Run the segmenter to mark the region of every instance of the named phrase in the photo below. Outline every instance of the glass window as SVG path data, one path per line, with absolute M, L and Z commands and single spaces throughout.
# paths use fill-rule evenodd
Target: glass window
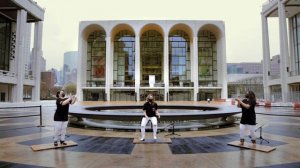
M 12 59 L 14 55 L 14 48 L 12 48 L 11 47 L 11 43 L 14 43 L 12 46 L 16 45 L 15 44 L 15 38 L 11 32 L 11 25 L 10 21 L 9 21 L 4 18 L 3 19 L 0 15 L 0 70 L 9 71 L 9 68 L 10 54 L 12 54 Z M 11 50 L 12 49 L 12 52 L 10 52 Z M 10 39 L 13 38 L 13 40 Z
M 158 31 L 154 30 L 149 30 L 145 32 L 144 32 L 141 37 L 140 42 L 141 66 L 141 86 L 148 86 L 149 84 L 149 75 L 155 75 L 155 82 L 158 83 L 163 83 L 163 37 Z
M 189 38 L 187 33 L 181 30 L 175 30 L 170 33 L 169 38 L 169 70 L 171 75 L 170 76 L 170 85 L 173 86 L 180 86 L 180 83 L 185 82 L 189 83 L 191 82 L 190 75 L 188 77 L 188 73 L 189 73 L 191 68 L 188 62 L 189 59 L 190 61 L 190 55 L 189 51 L 190 43 Z
M 300 55 L 299 50 L 300 52 L 299 48 L 300 44 L 300 14 L 296 14 L 298 15 L 294 16 L 293 20 L 292 24 L 293 22 L 293 26 L 294 38 L 293 36 L 294 44 L 294 51 L 295 55 L 294 59 L 295 69 L 295 74 L 298 75 L 300 74 Z
M 115 86 L 125 86 L 134 87 L 135 84 L 134 77 L 135 53 L 135 48 L 134 50 L 135 42 L 135 36 L 133 32 L 129 30 L 120 30 L 122 31 L 118 32 L 114 38 L 114 71 L 116 71 L 114 74 L 113 78 Z
M 199 74 L 198 72 L 199 83 L 198 81 L 199 86 L 212 86 L 217 84 L 217 56 L 216 43 L 216 39 L 215 35 L 211 32 L 206 30 L 201 30 L 203 31 L 199 31 L 198 36 L 198 66 Z
M 87 61 L 87 85 L 90 86 L 105 86 L 105 79 L 106 59 L 106 49 L 105 32 L 103 31 L 94 31 L 96 32 L 91 33 L 88 38 L 88 42 Z

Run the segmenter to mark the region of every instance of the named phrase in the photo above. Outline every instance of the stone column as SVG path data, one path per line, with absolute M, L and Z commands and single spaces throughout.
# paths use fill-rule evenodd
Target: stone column
M 140 36 L 138 35 L 136 35 L 135 40 L 135 92 L 137 97 L 136 98 L 137 101 L 140 101 L 140 80 L 141 70 L 140 66 L 141 62 L 140 57 Z
M 26 34 L 25 34 L 27 19 L 27 12 L 24 10 L 18 10 L 17 15 L 17 19 L 16 38 L 16 47 L 15 54 L 16 64 L 17 80 L 16 84 L 14 88 L 13 98 L 13 102 L 22 102 L 23 100 L 23 91 L 24 71 L 24 55 L 23 55 L 25 47 L 24 48 L 25 42 L 25 38 Z
M 288 75 L 287 70 L 287 61 L 286 61 L 289 56 L 288 49 L 288 44 L 287 29 L 286 16 L 284 4 L 280 1 L 278 1 L 278 5 L 279 23 L 280 41 L 280 72 L 281 84 L 282 96 L 282 100 L 283 102 L 287 102 L 288 100 L 288 94 L 287 75 Z
M 194 88 L 194 101 L 197 101 L 197 97 L 199 84 L 197 83 L 199 83 L 198 80 L 199 82 L 198 75 L 198 37 L 196 36 L 194 37 L 193 38 L 193 63 L 191 64 L 192 66 L 193 71 L 191 71 L 191 75 L 193 76 Z
M 35 85 L 32 92 L 33 92 L 32 95 L 33 96 L 32 100 L 35 101 L 39 101 L 40 99 L 40 91 L 41 73 L 41 62 L 43 53 L 42 50 L 42 38 L 43 22 L 41 21 L 35 23 L 34 36 L 33 56 L 33 72 L 35 75 Z
M 227 87 L 228 89 L 227 82 L 227 69 L 226 52 L 226 47 L 225 32 L 224 32 L 219 36 L 221 36 L 219 40 L 217 42 L 217 66 L 222 68 L 218 68 L 218 81 L 219 79 L 221 84 L 222 82 L 222 86 L 221 97 L 222 99 L 226 99 L 228 98 L 228 94 Z M 219 85 L 219 80 L 218 83 Z
M 262 19 L 262 34 L 263 52 L 263 75 L 264 99 L 267 100 L 271 100 L 270 93 L 270 88 L 268 83 L 269 79 L 270 69 L 270 52 L 269 41 L 269 37 L 268 26 L 267 17 L 263 14 L 261 15 Z
M 166 33 L 164 37 L 164 82 L 165 86 L 164 101 L 168 101 L 169 97 L 166 96 L 169 96 L 169 46 L 168 33 Z
M 105 70 L 106 68 L 105 80 L 106 78 L 105 85 L 106 101 L 110 101 L 110 89 L 112 82 L 113 70 L 113 66 L 111 66 L 111 64 L 113 57 L 113 52 L 111 52 L 111 38 L 112 37 L 108 36 L 106 38 L 106 63 Z

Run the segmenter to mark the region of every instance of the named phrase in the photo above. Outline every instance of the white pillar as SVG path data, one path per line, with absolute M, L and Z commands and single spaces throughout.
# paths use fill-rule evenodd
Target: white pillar
M 114 67 L 110 66 L 112 61 L 110 60 L 113 59 L 113 52 L 111 52 L 111 38 L 112 37 L 108 36 L 106 38 L 106 71 L 105 80 L 106 78 L 105 85 L 106 101 L 110 101 L 110 87 L 112 83 L 111 84 L 111 79 L 114 79 L 112 78 L 113 74 L 113 68 Z
M 198 79 L 199 81 L 198 76 L 198 37 L 196 36 L 197 37 L 193 37 L 193 63 L 191 64 L 192 68 L 191 75 L 193 76 L 194 90 L 194 101 L 197 101 L 197 97 L 199 84 Z
M 217 42 L 217 66 L 222 68 L 218 68 L 217 72 L 218 76 L 218 85 L 220 81 L 221 84 L 222 82 L 222 86 L 221 97 L 222 99 L 226 99 L 228 98 L 227 83 L 227 69 L 226 52 L 226 46 L 225 33 L 224 31 L 221 35 L 220 39 Z
M 167 97 L 169 92 L 169 45 L 168 34 L 166 33 L 164 37 L 164 65 L 163 63 L 164 67 L 164 82 L 165 86 L 164 101 L 168 101 Z
M 295 72 L 295 63 L 292 62 L 294 61 L 296 57 L 295 48 L 295 40 L 293 38 L 289 38 L 289 42 L 290 46 L 289 50 L 290 54 L 288 58 L 287 59 L 287 63 L 289 68 L 289 72 L 288 72 L 289 76 L 292 76 L 289 73 L 293 72 L 294 70 Z M 289 37 L 293 37 L 295 36 L 294 32 L 293 23 L 293 18 L 289 18 L 288 25 L 289 23 L 289 32 L 288 30 L 289 34 Z
M 270 54 L 269 39 L 268 24 L 267 17 L 263 14 L 261 15 L 262 23 L 262 34 L 263 52 L 263 75 L 264 99 L 267 100 L 271 100 L 270 92 L 270 88 L 268 83 L 269 79 L 270 69 Z
M 140 81 L 141 69 L 140 62 L 141 64 L 140 57 L 140 36 L 138 35 L 136 35 L 135 40 L 135 90 L 136 94 L 137 98 L 136 96 L 137 101 L 140 101 Z
M 83 91 L 82 87 L 87 86 L 85 85 L 86 81 L 86 77 L 87 59 L 87 41 L 84 40 L 81 33 L 82 30 L 80 28 L 78 37 L 78 56 L 77 73 L 77 93 L 78 101 L 83 101 Z
M 43 22 L 41 21 L 35 23 L 34 33 L 34 37 L 33 56 L 33 63 L 34 69 L 33 67 L 33 72 L 35 75 L 35 86 L 33 87 L 32 96 L 33 96 L 32 100 L 35 101 L 39 101 L 40 99 L 40 91 L 41 73 L 41 59 L 43 54 L 42 51 L 42 38 Z
M 287 28 L 286 17 L 284 4 L 280 1 L 278 1 L 278 5 L 279 21 L 280 42 L 280 70 L 281 84 L 282 96 L 282 100 L 283 102 L 287 102 L 288 100 L 288 94 L 287 77 L 288 73 L 287 72 L 287 62 L 286 60 L 289 55 L 288 50 L 288 45 Z
M 27 18 L 27 12 L 24 10 L 18 10 L 17 15 L 17 20 L 16 39 L 16 45 L 15 56 L 16 62 L 17 68 L 16 66 L 17 78 L 17 82 L 14 90 L 13 101 L 14 102 L 22 102 L 23 100 L 23 90 L 24 70 L 24 57 L 23 53 L 25 53 L 24 49 L 25 41 L 25 34 Z

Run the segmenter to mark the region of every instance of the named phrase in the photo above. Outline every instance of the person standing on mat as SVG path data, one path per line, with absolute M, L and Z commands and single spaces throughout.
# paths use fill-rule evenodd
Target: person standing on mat
M 65 95 L 64 91 L 60 90 L 62 91 L 58 91 L 56 95 L 57 98 L 56 103 L 57 108 L 54 115 L 54 146 L 58 146 L 58 140 L 60 140 L 60 144 L 63 145 L 68 145 L 63 141 L 65 141 L 66 129 L 67 129 L 68 121 L 69 104 L 74 104 L 76 100 L 76 96 L 70 96 L 69 98 L 65 98 Z
M 158 106 L 156 102 L 155 103 L 154 98 L 152 94 L 149 94 L 147 97 L 147 99 L 143 106 L 144 117 L 142 118 L 141 125 L 141 139 L 139 140 L 144 141 L 145 139 L 145 130 L 146 124 L 147 124 L 149 120 L 151 120 L 153 127 L 153 139 L 157 139 L 156 135 L 157 131 L 157 117 L 160 118 L 160 115 L 158 111 Z
M 247 130 L 250 130 L 251 139 L 251 143 L 256 144 L 255 130 L 256 120 L 255 108 L 256 104 L 256 97 L 253 91 L 247 91 L 249 92 L 245 95 L 245 99 L 241 100 L 242 99 L 238 98 L 236 100 L 238 104 L 236 105 L 241 108 L 242 108 L 242 116 L 240 122 L 240 144 L 243 145 L 244 145 L 244 138 Z

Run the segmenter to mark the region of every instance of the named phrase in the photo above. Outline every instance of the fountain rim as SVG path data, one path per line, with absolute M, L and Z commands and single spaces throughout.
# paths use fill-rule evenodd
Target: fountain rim
M 69 113 L 71 116 L 78 117 L 94 119 L 106 120 L 127 121 L 140 121 L 144 114 L 143 115 L 142 109 L 142 105 L 133 104 L 131 105 L 111 105 L 87 106 L 81 105 L 71 106 Z M 178 112 L 174 113 L 168 112 L 161 113 L 161 118 L 159 119 L 163 121 L 186 120 L 191 120 L 208 119 L 222 117 L 226 117 L 237 114 L 241 113 L 241 109 L 235 106 L 223 105 L 159 105 L 159 109 L 168 109 L 175 110 L 173 109 L 188 110 L 184 112 Z M 140 109 L 141 111 L 140 113 L 132 112 L 134 113 L 126 112 L 119 113 L 117 112 L 123 109 Z M 91 109 L 98 109 L 98 111 L 94 110 L 93 112 Z

